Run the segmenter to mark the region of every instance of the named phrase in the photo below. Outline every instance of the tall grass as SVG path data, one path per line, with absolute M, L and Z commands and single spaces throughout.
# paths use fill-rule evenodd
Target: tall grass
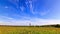
M 13 27 L 7 26 L 9 27 L 5 26 L 0 26 L 0 34 L 60 34 L 60 28 L 48 27 Z

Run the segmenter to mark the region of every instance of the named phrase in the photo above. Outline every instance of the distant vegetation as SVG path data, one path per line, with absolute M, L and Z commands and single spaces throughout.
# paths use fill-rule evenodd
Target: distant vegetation
M 60 28 L 60 24 L 55 24 L 53 25 L 40 25 L 42 26 L 37 25 L 33 26 L 35 25 L 23 26 L 17 26 L 5 25 L 0 25 L 0 26 L 4 27 L 2 26 L 13 27 L 55 27 Z
M 44 25 L 39 27 L 55 27 L 60 28 L 60 24 L 56 24 L 54 25 Z

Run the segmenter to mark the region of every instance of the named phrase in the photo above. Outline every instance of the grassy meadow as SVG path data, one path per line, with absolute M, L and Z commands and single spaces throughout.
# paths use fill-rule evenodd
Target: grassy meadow
M 24 26 L 26 27 L 22 26 L 0 26 L 0 34 L 60 34 L 60 28 L 50 27 L 37 27 L 31 26 L 33 27 L 29 26 Z

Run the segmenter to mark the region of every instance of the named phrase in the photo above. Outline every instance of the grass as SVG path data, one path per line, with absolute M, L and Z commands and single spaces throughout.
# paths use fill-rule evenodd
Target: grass
M 50 27 L 27 27 L 29 26 L 25 27 L 21 27 L 23 26 L 18 27 L 10 26 L 0 26 L 0 34 L 60 34 L 60 28 Z

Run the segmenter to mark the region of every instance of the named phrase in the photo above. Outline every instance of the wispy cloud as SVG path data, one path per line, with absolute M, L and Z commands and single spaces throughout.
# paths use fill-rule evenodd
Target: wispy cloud
M 25 7 L 24 6 L 20 6 L 21 11 L 23 12 L 25 9 Z
M 45 10 L 43 11 L 38 12 L 40 13 L 36 13 L 42 16 L 46 15 L 51 11 L 49 10 Z
M 8 8 L 8 6 L 5 6 L 5 8 Z
M 34 13 L 33 4 L 33 0 L 28 0 L 26 3 L 27 7 L 29 7 L 31 13 Z M 28 6 L 28 4 L 29 4 L 29 5 Z
M 58 21 L 58 19 L 44 19 L 36 17 L 31 16 L 33 17 L 31 17 L 24 14 L 25 15 L 21 14 L 22 15 L 18 14 L 20 15 L 14 15 L 16 16 L 12 15 L 15 17 L 20 17 L 18 19 L 9 17 L 10 16 L 0 16 L 0 24 L 3 25 L 29 25 L 30 22 L 32 25 L 40 25 L 53 24 L 60 24 L 60 19 Z M 50 8 L 46 10 L 46 8 L 41 9 L 43 10 L 37 10 L 39 11 L 35 10 L 34 12 L 34 9 L 38 9 L 32 5 L 33 1 L 31 0 L 28 1 L 28 2 L 30 5 L 29 6 L 31 13 L 35 15 L 38 14 L 41 16 L 43 16 L 48 14 L 49 12 L 50 16 L 49 14 L 50 17 L 49 18 L 53 16 L 53 18 L 55 17 L 58 18 L 59 17 L 60 18 L 60 0 L 55 2 L 57 3 L 55 5 L 54 2 L 51 3 L 52 0 L 48 0 L 51 2 L 49 4 L 47 1 L 48 5 L 47 3 L 48 8 L 49 6 Z M 25 8 L 23 7 L 19 7 L 23 12 Z M 9 7 L 10 9 L 14 9 L 15 8 Z M 5 6 L 4 8 L 9 8 L 6 6 Z M 38 1 L 39 0 L 35 0 L 34 2 Z M 11 11 L 12 12 L 11 10 L 7 10 L 7 11 Z M 28 5 L 27 2 L 26 4 Z M 46 6 L 42 6 L 45 7 L 46 7 Z M 11 0 L 11 1 L 12 1 L 13 0 Z M 15 1 L 14 2 L 15 4 Z M 40 6 L 40 5 L 39 4 L 39 6 Z M 4 10 L 5 10 L 6 9 L 4 9 Z M 48 16 L 46 16 L 46 17 L 47 17 Z
M 6 0 L 16 6 L 15 8 L 17 8 L 18 10 L 19 6 L 19 0 Z
M 35 18 L 26 19 L 26 18 L 22 20 L 18 19 L 18 20 L 11 18 L 3 16 L 3 17 L 7 19 L 3 20 L 0 20 L 0 24 L 3 25 L 29 25 L 30 22 L 32 26 L 33 25 L 42 25 L 55 24 L 60 24 L 60 20 L 51 19 L 47 19 Z M 9 19 L 6 21 L 4 20 Z M 27 18 L 28 18 L 28 17 L 27 16 Z
M 33 9 L 32 0 L 30 0 L 29 2 L 30 6 L 29 4 L 30 7 L 30 10 L 33 11 Z

